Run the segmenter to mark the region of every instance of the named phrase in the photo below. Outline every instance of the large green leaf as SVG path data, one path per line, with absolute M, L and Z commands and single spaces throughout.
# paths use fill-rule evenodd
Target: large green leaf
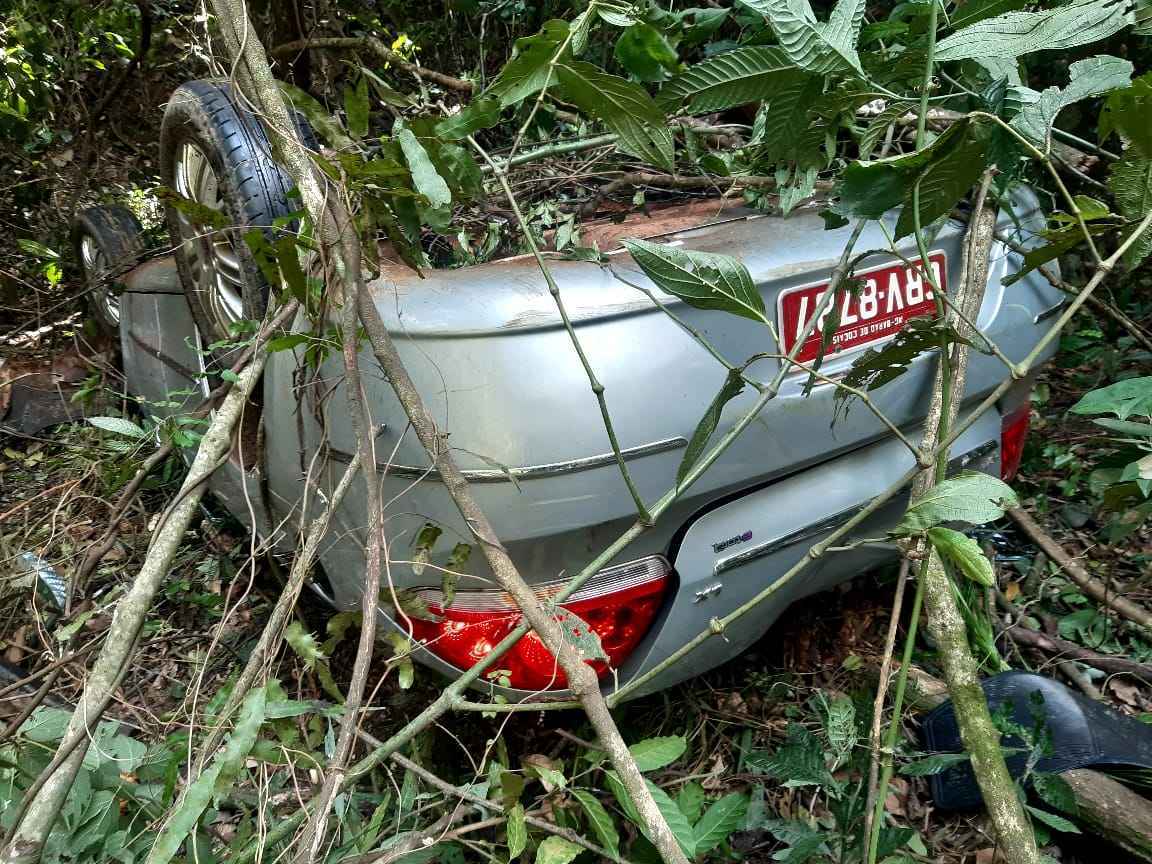
M 694 827 L 695 850 L 697 855 L 710 851 L 720 845 L 731 834 L 742 826 L 748 806 L 748 796 L 744 793 L 731 793 L 711 804 Z
M 1133 222 L 1142 219 L 1152 208 L 1152 158 L 1142 154 L 1133 145 L 1125 151 L 1123 158 L 1113 164 L 1108 182 L 1120 214 Z M 1131 246 L 1125 256 L 1126 262 L 1131 266 L 1136 266 L 1152 252 L 1152 231 L 1147 231 Z
M 1131 416 L 1152 416 L 1152 376 L 1145 377 L 1130 378 L 1090 392 L 1083 397 L 1070 409 L 1072 413 L 1081 415 L 1114 414 L 1122 421 Z
M 576 858 L 584 849 L 580 846 L 566 839 L 556 836 L 549 836 L 538 846 L 535 860 L 536 864 L 568 864 Z
M 1100 55 L 1073 63 L 1069 66 L 1070 82 L 1067 88 L 1050 87 L 1041 92 L 1035 101 L 1025 106 L 1012 120 L 1010 125 L 1024 136 L 1035 142 L 1046 143 L 1052 126 L 1059 112 L 1069 105 L 1081 100 L 1101 95 L 1129 85 L 1133 69 L 1132 62 L 1107 55 Z
M 637 239 L 627 239 L 622 242 L 642 270 L 660 289 L 683 300 L 696 308 L 725 311 L 761 322 L 767 321 L 763 300 L 746 267 L 737 259 L 730 256 L 687 250 Z
M 952 125 L 929 145 L 918 151 L 883 159 L 853 162 L 845 170 L 840 190 L 840 213 L 866 218 L 879 218 L 890 209 L 903 205 L 896 232 L 897 238 L 913 233 L 912 191 L 918 182 L 920 189 L 920 219 L 924 226 L 947 214 L 968 191 L 985 168 L 987 136 L 979 126 L 966 119 Z
M 1152 124 L 1147 120 L 1152 114 L 1152 73 L 1147 73 L 1132 81 L 1129 87 L 1113 92 L 1107 99 L 1099 118 L 1098 127 L 1099 138 L 1102 142 L 1114 133 L 1118 133 L 1124 141 L 1125 148 L 1133 148 L 1141 155 L 1152 159 Z
M 478 131 L 497 125 L 500 121 L 501 109 L 500 101 L 492 96 L 484 96 L 473 100 L 461 112 L 441 120 L 436 127 L 437 136 L 447 140 L 457 140 L 462 139 Z
M 928 540 L 940 555 L 964 575 L 982 586 L 991 587 L 995 584 L 994 572 L 991 564 L 976 540 L 952 529 L 939 526 L 928 529 L 927 534 Z
M 161 830 L 144 864 L 167 864 L 178 852 L 185 839 L 195 830 L 201 816 L 215 794 L 218 782 L 229 783 L 241 767 L 256 741 L 259 729 L 265 718 L 267 691 L 264 687 L 249 692 L 243 701 L 236 725 L 227 742 L 211 765 L 197 777 L 182 797 L 177 807 Z
M 345 87 L 344 96 L 345 113 L 349 132 L 357 139 L 362 139 L 368 134 L 369 112 L 370 108 L 367 76 L 361 75 L 355 87 Z
M 767 98 L 756 118 L 754 129 L 759 133 L 755 140 L 758 158 L 774 162 L 795 162 L 798 174 L 826 168 L 827 159 L 822 150 L 830 124 L 811 122 L 811 112 L 821 94 L 824 84 L 823 77 L 797 73 L 778 79 L 779 89 Z M 782 209 L 786 209 L 783 200 L 786 190 L 782 187 L 780 191 Z
M 618 136 L 617 146 L 623 151 L 669 171 L 673 170 L 674 146 L 672 135 L 666 124 L 666 117 L 646 90 L 640 85 L 606 73 L 591 64 L 578 61 L 557 64 L 556 72 L 564 97 L 586 113 L 598 119 Z
M 852 72 L 864 77 L 856 47 L 866 8 L 866 0 L 838 0 L 827 22 L 817 21 L 808 0 L 741 0 L 744 4 L 766 16 L 783 49 L 798 67 L 817 73 Z
M 524 808 L 522 804 L 517 803 L 508 811 L 506 828 L 508 853 L 510 861 L 515 859 L 525 850 L 527 843 L 527 832 Z
M 688 100 L 688 110 L 693 113 L 720 111 L 739 105 L 762 100 L 775 101 L 798 89 L 813 76 L 797 68 L 787 54 L 779 46 L 746 46 L 716 56 L 695 65 L 667 83 L 660 91 L 658 101 L 668 111 Z
M 1009 486 L 996 477 L 980 472 L 965 472 L 939 483 L 910 505 L 902 521 L 892 532 L 896 536 L 918 534 L 945 522 L 962 522 L 974 525 L 981 525 L 1001 517 L 1005 509 L 1018 506 L 1017 496 Z
M 584 790 L 572 789 L 571 793 L 581 805 L 584 810 L 590 824 L 601 845 L 615 858 L 619 857 L 619 835 L 612 817 L 596 797 L 591 793 Z
M 1125 4 L 1114 0 L 1082 0 L 1037 12 L 1015 11 L 984 20 L 962 29 L 940 41 L 936 48 L 936 59 L 942 62 L 966 59 L 1018 57 L 1035 51 L 1068 49 L 1098 41 L 1116 33 L 1127 24 Z
M 665 80 L 679 65 L 678 57 L 665 35 L 650 24 L 640 21 L 627 28 L 617 40 L 614 51 L 616 58 L 626 70 L 641 81 L 656 82 Z
M 656 804 L 681 848 L 690 860 L 695 857 L 695 837 L 692 827 L 678 806 L 663 790 L 645 778 L 645 783 Z M 634 823 L 639 823 L 639 818 L 632 800 L 618 775 L 613 771 L 605 771 L 606 784 L 617 800 L 627 817 Z
M 694 431 L 677 471 L 677 485 L 681 484 L 689 472 L 699 459 L 720 420 L 724 406 L 744 390 L 744 379 L 737 369 L 729 372 L 720 390 L 709 405 Z
M 395 137 L 401 148 L 410 170 L 415 190 L 424 197 L 431 208 L 441 208 L 451 203 L 452 197 L 447 183 L 438 172 L 427 151 L 412 131 L 405 127 L 396 131 Z
M 641 772 L 647 772 L 657 770 L 671 764 L 681 757 L 687 748 L 687 740 L 682 736 L 663 736 L 646 739 L 629 746 L 629 750 Z
M 340 123 L 313 97 L 305 91 L 279 79 L 276 83 L 282 95 L 288 99 L 293 109 L 304 115 L 313 129 L 336 150 L 354 149 L 354 143 L 345 132 Z
M 533 36 L 518 39 L 515 44 L 513 56 L 504 67 L 495 81 L 487 88 L 484 95 L 498 99 L 501 107 L 506 107 L 524 100 L 555 80 L 550 71 L 551 65 L 569 34 L 569 24 L 562 20 L 550 20 L 545 23 L 539 33 Z

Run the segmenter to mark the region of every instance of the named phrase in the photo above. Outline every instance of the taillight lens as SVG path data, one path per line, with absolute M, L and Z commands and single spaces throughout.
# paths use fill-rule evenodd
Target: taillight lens
M 601 677 L 628 657 L 648 631 L 660 607 L 670 574 L 669 562 L 659 555 L 602 570 L 561 605 L 587 623 L 598 635 L 609 662 L 588 661 Z M 443 608 L 443 593 L 430 587 L 416 592 L 439 621 L 412 619 L 413 634 L 430 652 L 459 669 L 469 668 L 482 659 L 521 622 L 521 614 L 510 597 L 501 590 L 459 591 L 448 609 Z M 530 631 L 488 671 L 488 677 L 517 689 L 536 690 L 562 689 L 567 686 L 566 675 L 536 634 Z M 567 583 L 565 579 L 536 586 L 537 596 L 543 599 L 556 595 Z
M 1020 467 L 1025 443 L 1030 425 L 1031 407 L 1029 403 L 1025 404 L 1002 417 L 1001 452 L 1001 476 L 1004 481 L 1010 481 L 1015 477 Z

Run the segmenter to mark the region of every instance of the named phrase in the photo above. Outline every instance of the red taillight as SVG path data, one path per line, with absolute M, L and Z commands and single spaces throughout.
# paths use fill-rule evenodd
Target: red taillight
M 561 605 L 582 619 L 597 633 L 609 662 L 589 661 L 600 677 L 611 668 L 618 667 L 632 652 L 649 629 L 659 609 L 671 568 L 663 557 L 654 556 L 603 570 Z M 443 595 L 437 589 L 421 589 L 418 594 L 439 621 L 412 619 L 414 635 L 430 652 L 459 669 L 469 668 L 482 659 L 521 622 L 521 613 L 503 591 L 459 591 L 446 611 L 442 606 Z M 536 690 L 561 689 L 567 686 L 566 676 L 537 635 L 530 631 L 489 670 L 488 677 L 517 689 Z M 537 586 L 537 596 L 544 598 L 555 595 L 568 583 L 565 579 Z
M 1012 480 L 1016 475 L 1020 467 L 1024 446 L 1030 423 L 1031 408 L 1029 402 L 1002 417 L 1001 454 L 1001 478 L 1006 481 Z

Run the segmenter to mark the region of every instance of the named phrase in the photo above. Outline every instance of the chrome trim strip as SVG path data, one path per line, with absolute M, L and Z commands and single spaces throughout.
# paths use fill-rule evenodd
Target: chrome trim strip
M 759 558 L 767 556 L 802 541 L 833 530 L 861 510 L 866 505 L 860 504 L 841 511 L 820 521 L 795 530 L 778 538 L 744 550 L 737 554 L 716 560 L 713 575 L 718 577 L 723 573 L 741 566 Z M 949 471 L 963 470 L 998 450 L 999 444 L 996 440 L 988 440 L 969 451 L 949 461 Z
M 856 505 L 824 519 L 788 533 L 776 539 L 742 551 L 737 554 L 720 559 L 715 563 L 713 576 L 718 576 L 729 570 L 734 569 L 759 558 L 767 556 L 804 540 L 832 530 L 858 512 L 865 505 Z
M 1037 313 L 1034 319 L 1033 323 L 1038 324 L 1055 316 L 1061 312 L 1068 304 L 1068 299 L 1064 298 L 1055 304 Z
M 465 469 L 461 472 L 470 483 L 514 482 L 519 480 L 536 479 L 580 472 L 616 464 L 615 453 L 608 453 L 551 463 L 502 469 Z M 679 436 L 621 450 L 621 457 L 627 461 L 686 447 L 688 443 L 687 439 Z M 439 480 L 438 472 L 430 468 L 377 462 L 377 471 L 401 478 Z M 333 448 L 329 451 L 335 460 L 347 464 L 351 459 L 350 453 Z

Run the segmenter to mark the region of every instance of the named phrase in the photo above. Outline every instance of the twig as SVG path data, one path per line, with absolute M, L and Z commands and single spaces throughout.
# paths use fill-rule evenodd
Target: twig
M 423 67 L 416 63 L 409 62 L 386 46 L 383 42 L 372 36 L 361 37 L 318 37 L 284 43 L 271 49 L 270 54 L 276 57 L 285 56 L 309 50 L 322 49 L 367 49 L 385 63 L 395 66 L 419 78 L 438 84 L 447 89 L 466 94 L 474 93 L 475 83 Z
M 879 790 L 882 722 L 889 681 L 905 591 L 910 571 L 910 560 L 905 557 L 901 562 L 897 578 L 883 658 L 879 672 L 876 695 L 874 699 L 872 721 L 869 739 L 870 756 L 866 803 L 864 837 L 872 836 L 871 828 L 875 815 L 876 801 Z M 899 722 L 899 718 L 894 717 L 893 722 Z
M 490 811 L 503 811 L 500 802 L 490 801 L 444 780 L 401 754 L 392 754 L 391 760 L 441 791 Z M 601 857 L 624 864 L 628 864 L 627 859 L 615 857 L 607 850 L 589 841 L 571 829 L 563 828 L 540 818 L 529 815 L 524 818 L 526 823 L 546 832 L 566 839 Z
M 1032 541 L 1086 594 L 1112 609 L 1125 618 L 1148 632 L 1152 632 L 1152 613 L 1143 607 L 1117 594 L 1100 580 L 1093 576 L 1065 551 L 1063 547 L 1045 531 L 1027 512 L 1020 508 L 1012 508 L 1007 512 Z
M 550 292 L 597 401 L 605 429 L 620 472 L 634 503 L 641 521 L 651 522 L 652 518 L 635 484 L 622 454 L 605 395 L 605 387 L 599 380 L 589 361 L 569 316 L 558 285 L 540 250 L 533 233 L 508 182 L 507 174 L 472 137 L 468 135 L 468 140 L 497 178 L 511 206 L 517 222 Z

